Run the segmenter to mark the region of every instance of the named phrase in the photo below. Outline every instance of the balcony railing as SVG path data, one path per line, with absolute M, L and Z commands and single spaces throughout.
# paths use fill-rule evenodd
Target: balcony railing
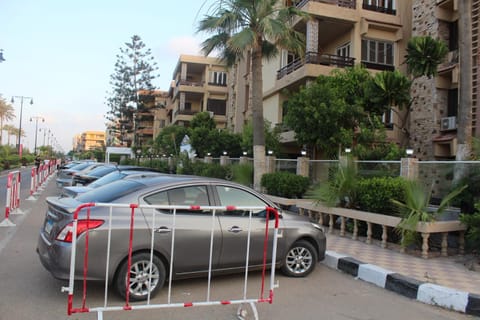
M 389 65 L 377 63 L 362 61 L 361 63 L 365 68 L 370 69 L 385 71 L 394 71 L 395 69 L 396 68 L 392 65 Z
M 329 66 L 336 67 L 340 68 L 353 67 L 355 58 L 341 56 L 329 54 L 321 54 L 313 52 L 307 52 L 304 60 L 298 58 L 293 61 L 277 71 L 277 80 L 278 80 L 300 68 L 305 64 L 313 64 Z
M 298 2 L 294 5 L 298 8 L 302 7 L 307 3 L 311 1 L 314 2 L 336 5 L 340 7 L 342 7 L 354 9 L 356 8 L 356 0 L 303 0 Z
M 180 80 L 179 82 L 178 80 L 177 86 L 184 85 L 182 86 L 187 86 L 202 87 L 203 85 L 203 81 L 196 81 Z
M 396 10 L 392 8 L 388 8 L 386 7 L 376 5 L 368 4 L 367 1 L 364 1 L 362 7 L 363 9 L 371 11 L 379 12 L 392 15 L 396 15 Z

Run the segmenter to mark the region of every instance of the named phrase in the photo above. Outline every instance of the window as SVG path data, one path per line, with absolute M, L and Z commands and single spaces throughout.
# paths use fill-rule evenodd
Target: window
M 210 84 L 214 85 L 225 86 L 227 85 L 227 73 L 225 72 L 214 71 L 210 73 Z
M 175 188 L 149 195 L 144 198 L 145 202 L 151 205 L 161 205 L 194 206 L 208 206 L 209 204 L 208 196 L 206 186 L 189 186 L 187 187 Z M 200 213 L 203 211 L 194 211 L 189 210 L 185 211 L 178 211 L 178 213 L 189 213 L 196 212 Z
M 382 116 L 382 121 L 387 129 L 393 129 L 394 126 L 393 121 L 393 113 L 391 109 L 387 110 Z
M 393 67 L 394 59 L 393 47 L 393 43 L 382 41 L 366 39 L 362 39 L 362 61 L 368 68 L 381 69 L 390 69 L 388 68 L 381 68 L 381 66 L 389 66 Z
M 226 115 L 226 100 L 212 99 L 208 99 L 207 104 L 207 111 L 210 111 L 218 115 Z
M 447 116 L 449 117 L 453 116 L 457 116 L 458 112 L 458 90 L 457 88 L 455 89 L 450 89 L 448 92 L 448 99 Z
M 338 56 L 345 57 L 350 57 L 350 43 L 348 43 L 344 45 L 337 48 L 336 53 Z
M 459 38 L 458 31 L 458 21 L 454 21 L 449 23 L 449 50 L 452 51 L 456 50 L 458 49 L 459 41 L 458 36 Z
M 364 0 L 363 3 L 363 9 L 379 12 L 395 15 L 396 13 L 395 4 L 395 0 Z
M 246 191 L 228 186 L 216 186 L 221 206 L 233 206 L 237 207 L 240 206 L 253 206 L 266 207 L 267 205 L 260 199 L 254 195 Z M 231 210 L 223 212 L 224 215 L 237 216 L 249 216 L 249 211 L 243 210 Z M 257 210 L 251 214 L 256 215 L 266 210 Z

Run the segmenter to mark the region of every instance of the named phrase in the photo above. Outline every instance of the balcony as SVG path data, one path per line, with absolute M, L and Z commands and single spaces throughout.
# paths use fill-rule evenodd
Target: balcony
M 361 63 L 365 68 L 370 69 L 384 71 L 393 71 L 395 70 L 395 66 L 371 62 L 366 61 L 362 61 Z
M 329 54 L 321 54 L 314 52 L 307 52 L 304 60 L 298 58 L 288 64 L 277 71 L 277 80 L 278 80 L 300 68 L 306 64 L 311 64 L 322 65 L 340 68 L 353 67 L 355 58 L 341 56 Z
M 373 11 L 383 13 L 392 15 L 396 15 L 396 10 L 392 8 L 385 7 L 376 5 L 368 4 L 367 1 L 364 1 L 362 7 L 365 10 Z
M 349 8 L 354 9 L 356 8 L 356 0 L 301 0 L 303 1 L 296 2 L 295 6 L 298 8 L 302 7 L 309 2 L 315 2 L 329 4 L 335 5 L 341 7 Z

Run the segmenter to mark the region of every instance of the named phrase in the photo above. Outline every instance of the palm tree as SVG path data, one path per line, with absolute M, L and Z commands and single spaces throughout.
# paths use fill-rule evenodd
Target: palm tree
M 457 154 L 456 156 L 457 160 L 466 160 L 470 155 L 472 147 L 472 125 L 471 121 L 472 103 L 472 70 L 473 66 L 472 61 L 472 0 L 464 0 L 458 2 L 459 22 L 459 43 L 460 65 L 460 79 L 459 94 L 458 119 L 457 140 L 458 138 Z
M 3 138 L 3 125 L 4 121 L 9 121 L 14 119 L 15 117 L 14 108 L 3 99 L 0 94 L 0 145 L 2 144 Z
M 420 37 L 412 37 L 407 44 L 407 54 L 406 56 L 407 72 L 412 75 L 414 79 L 423 76 L 430 78 L 437 75 L 438 64 L 442 63 L 448 53 L 448 48 L 444 42 L 436 40 L 429 36 L 424 36 Z
M 202 50 L 206 56 L 213 52 L 218 52 L 221 59 L 230 66 L 242 59 L 247 52 L 251 55 L 251 65 L 252 75 L 251 79 L 252 97 L 253 139 L 254 165 L 255 170 L 254 177 L 254 188 L 259 190 L 261 177 L 265 171 L 265 142 L 263 108 L 263 84 L 262 65 L 263 59 L 270 59 L 276 56 L 279 48 L 289 50 L 303 57 L 305 45 L 304 35 L 290 27 L 294 17 L 308 18 L 308 14 L 299 10 L 292 6 L 286 6 L 277 0 L 226 0 L 218 2 L 210 8 L 212 14 L 208 14 L 199 22 L 198 31 L 213 34 L 202 43 Z
M 2 128 L 6 131 L 7 131 L 7 145 L 10 145 L 10 138 L 11 136 L 18 137 L 18 135 L 19 129 L 13 125 L 7 124 Z M 22 137 L 24 137 L 26 136 L 24 131 L 22 128 Z

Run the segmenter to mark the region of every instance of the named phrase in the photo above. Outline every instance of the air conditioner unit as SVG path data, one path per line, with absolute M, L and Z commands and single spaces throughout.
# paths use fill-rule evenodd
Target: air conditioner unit
M 214 117 L 214 112 L 212 111 L 208 111 L 211 119 L 212 118 Z
M 454 116 L 450 117 L 445 117 L 441 119 L 441 126 L 440 130 L 443 131 L 453 130 L 457 128 L 456 123 L 456 117 Z

